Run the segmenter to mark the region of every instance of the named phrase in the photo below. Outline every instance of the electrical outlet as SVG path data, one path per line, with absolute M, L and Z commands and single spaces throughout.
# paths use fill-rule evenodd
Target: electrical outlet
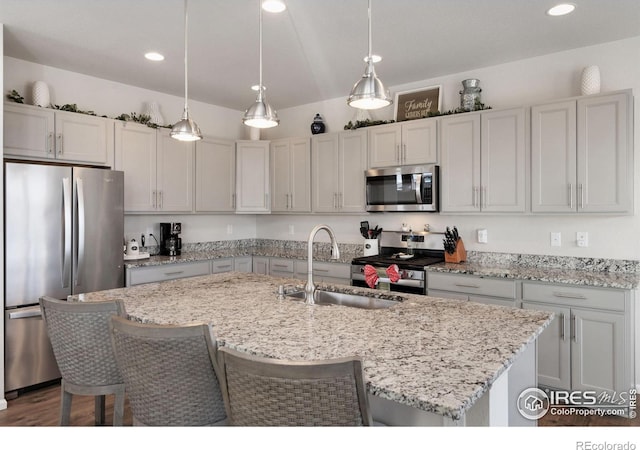
M 550 245 L 553 247 L 560 247 L 561 245 L 561 233 L 559 232 L 551 232 L 550 237 Z
M 577 246 L 580 247 L 588 247 L 588 232 L 576 232 L 576 238 Z
M 484 243 L 484 244 L 488 243 L 488 233 L 486 229 L 478 229 L 477 232 L 477 237 L 478 243 Z

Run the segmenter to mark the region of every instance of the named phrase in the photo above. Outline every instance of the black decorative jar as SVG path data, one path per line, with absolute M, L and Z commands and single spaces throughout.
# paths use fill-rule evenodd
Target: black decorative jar
M 325 125 L 322 118 L 319 113 L 317 114 L 316 114 L 311 125 L 311 131 L 313 135 L 318 134 L 324 133 L 325 131 Z

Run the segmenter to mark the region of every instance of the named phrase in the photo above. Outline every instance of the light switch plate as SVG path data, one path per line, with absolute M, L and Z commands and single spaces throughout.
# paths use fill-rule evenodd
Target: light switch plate
M 560 247 L 561 245 L 561 233 L 559 232 L 551 232 L 550 237 L 550 245 L 553 247 Z
M 487 229 L 478 229 L 477 232 L 477 239 L 479 243 L 484 243 L 484 244 L 488 243 L 488 234 Z

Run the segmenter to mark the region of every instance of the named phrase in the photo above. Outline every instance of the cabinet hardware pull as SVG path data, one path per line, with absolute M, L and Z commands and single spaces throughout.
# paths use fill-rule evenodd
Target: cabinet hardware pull
M 486 186 L 484 186 L 482 187 L 481 198 L 481 208 L 486 209 L 487 203 L 487 193 Z
M 289 195 L 289 199 L 290 209 L 292 209 L 294 208 L 293 193 L 290 193 Z
M 233 267 L 229 264 L 225 264 L 227 265 L 218 265 L 217 268 L 219 269 L 229 268 Z
M 571 294 L 563 292 L 558 291 L 554 291 L 552 294 L 556 297 L 564 298 L 577 299 L 586 299 L 587 297 L 583 295 L 579 294 Z
M 54 140 L 53 136 L 53 132 L 49 132 L 51 133 L 48 133 L 48 152 L 50 155 L 53 151 L 53 144 Z
M 565 331 L 565 317 L 564 313 L 561 313 L 560 315 L 561 327 L 561 340 L 566 340 Z
M 161 209 L 163 208 L 163 191 L 158 191 L 159 193 L 159 197 L 158 208 Z
M 584 209 L 584 191 L 582 183 L 581 182 L 578 186 L 580 202 L 579 208 L 582 209 Z
M 403 163 L 406 163 L 406 155 L 407 151 L 406 148 L 406 144 L 403 144 L 403 158 L 402 156 Z
M 285 209 L 289 209 L 289 194 L 287 194 L 289 193 L 285 194 L 285 198 L 286 204 Z
M 338 208 L 341 209 L 343 208 L 343 194 L 341 191 L 339 194 L 339 199 Z
M 337 209 L 337 193 L 334 193 L 333 200 L 333 209 Z
M 314 272 L 327 273 L 330 271 L 327 269 L 314 269 Z
M 173 272 L 165 272 L 164 276 L 178 275 L 184 273 L 184 271 L 177 271 Z
M 234 192 L 232 195 L 232 209 L 235 209 L 236 207 L 236 195 Z
M 153 190 L 155 191 L 152 191 L 152 205 L 153 209 L 156 209 L 157 191 Z
M 398 143 L 396 146 L 396 159 L 400 164 L 401 162 L 401 155 L 400 146 Z
M 574 315 L 572 315 L 572 338 L 574 342 L 577 342 L 577 328 L 576 330 L 577 325 L 576 320 L 576 316 Z
M 288 268 L 288 266 L 284 264 L 274 264 L 274 267 L 284 268 Z
M 574 198 L 573 189 L 573 184 L 571 183 L 569 183 L 569 203 L 570 209 L 574 210 L 572 209 L 574 208 L 573 204 L 573 196 Z
M 58 155 L 62 155 L 63 153 L 63 138 L 61 133 L 57 134 L 57 142 L 58 140 L 57 147 Z
M 478 288 L 480 288 L 480 286 L 476 285 L 461 284 L 455 283 L 454 285 L 458 287 Z

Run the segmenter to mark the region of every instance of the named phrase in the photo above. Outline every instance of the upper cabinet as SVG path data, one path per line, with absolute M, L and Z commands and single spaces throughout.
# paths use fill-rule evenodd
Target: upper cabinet
M 630 92 L 625 91 L 539 105 L 532 108 L 532 140 L 531 195 L 533 212 L 600 212 L 627 213 L 633 210 L 633 156 L 631 148 L 632 117 L 631 108 L 632 104 Z
M 312 175 L 313 189 L 312 210 L 316 212 L 348 213 L 365 211 L 365 189 L 364 172 L 366 167 L 367 153 L 367 130 L 357 130 L 315 135 L 312 138 Z
M 271 183 L 271 212 L 311 212 L 311 147 L 309 138 L 286 138 L 272 141 L 270 145 Z
M 253 140 L 236 141 L 236 207 L 235 209 L 237 213 L 270 213 L 269 146 L 269 141 Z
M 417 165 L 437 162 L 437 119 L 421 119 L 404 122 L 372 127 L 368 129 L 369 149 L 369 167 L 374 168 L 404 165 Z
M 195 196 L 196 212 L 235 212 L 236 187 L 235 174 L 235 142 L 221 139 L 206 137 L 195 143 L 195 162 L 196 172 L 195 177 L 196 181 Z
M 193 184 L 194 148 L 193 143 L 182 142 L 172 139 L 166 129 L 153 129 L 139 124 L 124 122 L 117 122 L 115 128 L 115 151 L 116 169 L 125 171 L 125 212 L 191 212 L 193 208 Z
M 487 111 L 450 116 L 441 118 L 441 186 L 442 212 L 526 212 L 526 112 L 524 108 L 514 108 L 505 110 Z
M 84 114 L 60 111 L 26 105 L 12 104 L 4 104 L 4 155 L 22 158 L 54 160 L 109 166 L 113 166 L 113 120 Z

